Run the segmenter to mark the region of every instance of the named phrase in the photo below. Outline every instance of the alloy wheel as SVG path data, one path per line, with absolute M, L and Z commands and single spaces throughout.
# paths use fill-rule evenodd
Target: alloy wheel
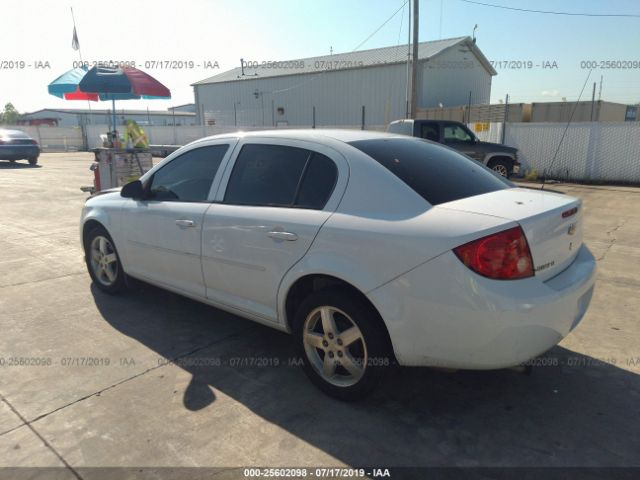
M 322 306 L 311 311 L 304 322 L 303 341 L 306 355 L 313 369 L 327 382 L 335 386 L 348 387 L 356 384 L 363 376 L 367 365 L 368 357 L 367 349 L 363 334 L 353 320 L 345 312 L 330 306 Z
M 499 174 L 504 177 L 508 177 L 508 171 L 507 167 L 501 164 L 496 164 L 498 165 L 493 166 L 493 170 Z
M 92 240 L 90 248 L 90 262 L 92 270 L 97 280 L 102 284 L 108 287 L 114 284 L 118 275 L 118 260 L 113 246 L 110 240 L 104 236 L 98 235 Z

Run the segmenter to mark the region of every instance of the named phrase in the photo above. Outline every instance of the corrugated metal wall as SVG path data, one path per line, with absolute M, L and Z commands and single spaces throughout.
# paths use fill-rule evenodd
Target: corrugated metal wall
M 444 106 L 445 107 L 467 105 L 469 101 L 469 93 L 471 93 L 471 105 L 488 104 L 490 100 L 491 86 L 491 76 L 470 51 L 462 45 L 458 45 L 425 62 L 419 78 L 420 87 L 418 91 L 419 106 L 423 108 Z
M 104 125 L 110 124 L 111 120 L 111 114 L 102 112 L 84 113 L 79 114 L 49 110 L 26 114 L 22 117 L 26 119 L 55 118 L 59 120 L 58 127 L 76 127 L 83 124 Z M 126 119 L 131 119 L 143 125 L 147 125 L 149 121 L 154 125 L 172 125 L 175 116 L 166 114 L 160 115 L 156 115 L 151 110 L 148 116 L 146 113 L 129 113 L 124 109 L 116 108 L 116 121 L 119 123 Z M 175 119 L 177 125 L 192 125 L 196 123 L 194 115 L 186 115 L 176 112 Z
M 448 120 L 462 122 L 503 122 L 507 116 L 509 122 L 519 122 L 525 119 L 526 104 L 509 104 L 507 109 L 504 104 L 495 104 L 491 105 L 472 105 L 469 109 L 467 105 L 452 107 L 418 109 L 416 119 L 437 120 Z
M 531 122 L 565 122 L 570 120 L 573 111 L 572 122 L 578 122 L 599 121 L 603 122 L 612 121 L 624 121 L 627 105 L 602 101 L 590 102 L 592 101 L 582 101 L 577 103 L 573 102 L 548 102 L 532 103 Z
M 239 81 L 195 86 L 195 97 L 200 106 L 199 113 L 204 112 L 205 122 L 223 125 L 253 126 L 289 125 L 296 126 L 303 125 L 310 126 L 313 122 L 313 106 L 316 111 L 315 117 L 316 125 L 360 125 L 362 115 L 362 106 L 365 106 L 365 124 L 380 126 L 405 116 L 406 104 L 406 64 L 394 64 L 359 69 L 330 71 L 320 73 L 258 79 L 245 78 Z M 468 103 L 469 90 L 472 90 L 472 103 L 489 103 L 491 80 L 488 72 L 477 62 L 470 68 L 461 67 L 462 58 L 451 52 L 435 57 L 445 63 L 425 65 L 419 76 L 419 106 L 435 106 L 440 102 L 450 105 L 459 105 Z

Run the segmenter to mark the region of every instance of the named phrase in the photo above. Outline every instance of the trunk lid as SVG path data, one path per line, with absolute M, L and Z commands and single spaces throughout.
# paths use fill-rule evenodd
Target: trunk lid
M 512 188 L 466 198 L 439 205 L 433 208 L 448 209 L 483 214 L 515 221 L 522 227 L 530 247 L 536 276 L 544 281 L 560 273 L 573 262 L 583 242 L 582 202 L 577 198 L 562 194 L 523 188 Z

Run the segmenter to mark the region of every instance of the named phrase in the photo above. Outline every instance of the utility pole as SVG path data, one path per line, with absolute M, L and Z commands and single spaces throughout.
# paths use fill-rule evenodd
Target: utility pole
M 417 111 L 417 87 L 418 65 L 418 60 L 419 24 L 419 0 L 413 0 L 413 46 L 412 65 L 411 88 L 411 113 L 410 118 L 415 119 Z
M 601 99 L 602 86 L 603 80 L 603 76 L 601 75 L 600 83 L 599 88 L 598 97 L 598 101 L 602 100 Z
M 411 118 L 409 117 L 410 101 L 410 74 L 411 52 L 411 6 L 409 5 L 408 11 L 407 37 L 407 51 L 406 74 L 406 80 L 405 103 L 405 119 Z
M 509 94 L 506 94 L 505 100 L 504 117 L 503 126 L 501 134 L 501 143 L 504 144 L 505 142 L 507 123 L 508 119 L 509 105 Z
M 595 99 L 596 86 L 596 82 L 593 83 L 592 97 L 591 106 L 590 121 L 593 122 L 594 109 Z

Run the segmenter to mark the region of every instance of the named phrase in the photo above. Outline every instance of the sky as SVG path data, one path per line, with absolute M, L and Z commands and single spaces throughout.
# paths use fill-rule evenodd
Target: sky
M 194 102 L 192 83 L 239 66 L 241 57 L 249 61 L 275 61 L 353 51 L 407 43 L 408 13 L 404 0 L 182 0 L 178 1 L 118 0 L 102 1 L 20 0 L 3 4 L 3 22 L 0 37 L 0 106 L 10 102 L 22 113 L 43 108 L 86 108 L 87 102 L 61 100 L 47 94 L 47 85 L 79 61 L 79 52 L 72 49 L 73 20 L 70 12 L 73 7 L 83 61 L 131 61 L 166 85 L 172 92 L 172 100 L 133 101 L 119 102 L 119 107 L 164 110 L 171 106 Z M 493 77 L 491 102 L 496 103 L 509 94 L 510 102 L 569 101 L 577 99 L 584 85 L 583 100 L 591 99 L 593 81 L 597 83 L 596 98 L 623 103 L 640 103 L 640 2 L 636 0 L 477 0 L 487 3 L 518 8 L 592 14 L 636 14 L 636 18 L 569 16 L 513 11 L 468 3 L 462 0 L 420 0 L 420 41 L 471 35 L 476 24 L 477 45 L 489 60 L 496 62 L 497 76 Z M 108 102 L 92 103 L 92 108 L 109 108 Z M 600 62 L 613 61 L 614 68 L 600 68 Z M 398 13 L 363 44 L 398 8 Z M 532 68 L 519 68 L 518 62 L 531 62 Z M 590 71 L 584 62 L 594 62 L 597 68 Z

